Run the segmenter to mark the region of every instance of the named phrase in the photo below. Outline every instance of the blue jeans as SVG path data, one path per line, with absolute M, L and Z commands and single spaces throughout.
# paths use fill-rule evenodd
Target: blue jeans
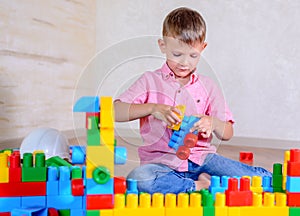
M 226 158 L 217 154 L 208 154 L 202 166 L 200 166 L 190 161 L 189 160 L 188 167 L 188 172 L 179 172 L 168 167 L 168 166 L 161 164 L 147 164 L 136 168 L 130 172 L 127 178 L 137 180 L 138 186 L 138 190 L 141 192 L 146 192 L 152 194 L 156 192 L 163 193 L 173 193 L 177 194 L 181 192 L 186 192 L 195 191 L 195 182 L 198 178 L 201 173 L 206 173 L 212 176 L 262 176 L 272 176 L 272 173 L 263 168 L 250 166 L 240 162 Z

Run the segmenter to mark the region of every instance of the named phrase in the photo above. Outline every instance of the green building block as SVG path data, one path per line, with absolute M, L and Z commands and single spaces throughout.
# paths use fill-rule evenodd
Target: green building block
M 82 171 L 80 167 L 72 167 L 71 175 L 71 179 L 79 179 L 83 178 L 82 173 Z
M 283 191 L 282 187 L 283 181 L 282 168 L 282 164 L 278 163 L 274 163 L 276 164 L 273 164 L 273 168 L 272 183 L 272 187 L 275 189 L 276 187 L 276 191 L 274 190 L 274 192 L 282 192 Z
M 99 130 L 99 117 L 94 116 L 90 116 L 89 118 L 88 116 L 88 130 Z
M 300 214 L 300 208 L 298 207 L 290 207 L 289 210 L 289 216 L 299 216 Z
M 87 145 L 90 146 L 99 146 L 100 144 L 100 130 L 98 129 L 90 129 L 92 130 L 87 130 Z
M 98 210 L 87 210 L 86 214 L 87 212 L 86 216 L 100 216 L 100 211 Z
M 202 198 L 203 214 L 203 216 L 214 216 L 215 214 L 215 210 L 213 196 L 208 190 L 204 189 L 200 191 Z
M 45 165 L 45 154 L 43 153 L 37 153 L 35 156 L 35 166 L 33 166 L 33 157 L 32 153 L 25 153 L 23 156 L 22 178 L 22 182 L 45 182 L 47 179 L 47 169 Z
M 63 166 L 72 167 L 72 165 L 67 161 L 58 156 L 53 156 L 55 157 L 52 157 L 46 160 L 46 165 L 47 167 L 51 166 L 58 167 Z
M 58 210 L 59 214 L 59 216 L 70 216 L 70 209 L 66 209 L 62 210 Z

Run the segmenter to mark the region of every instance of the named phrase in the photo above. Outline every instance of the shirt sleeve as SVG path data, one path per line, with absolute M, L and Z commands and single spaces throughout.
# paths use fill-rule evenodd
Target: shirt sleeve
M 119 100 L 126 103 L 142 104 L 147 102 L 148 94 L 147 86 L 147 81 L 146 74 L 144 74 L 138 78 L 131 86 L 117 97 L 116 98 L 115 100 Z

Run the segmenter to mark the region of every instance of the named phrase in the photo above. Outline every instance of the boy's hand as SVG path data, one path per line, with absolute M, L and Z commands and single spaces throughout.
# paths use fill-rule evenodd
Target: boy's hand
M 180 110 L 179 110 L 175 107 L 167 105 L 161 104 L 154 104 L 151 115 L 152 115 L 156 118 L 165 122 L 169 126 L 180 123 L 181 119 L 177 116 L 181 115 Z
M 190 132 L 198 131 L 198 133 L 200 133 L 203 138 L 209 138 L 211 135 L 214 129 L 213 128 L 213 124 L 214 118 L 212 116 L 200 115 L 195 116 L 200 118 L 200 120 L 199 121 L 194 124 L 194 125 L 190 130 Z

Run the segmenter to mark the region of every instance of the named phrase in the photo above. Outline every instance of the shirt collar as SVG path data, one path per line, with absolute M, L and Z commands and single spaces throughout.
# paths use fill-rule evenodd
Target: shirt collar
M 171 71 L 171 70 L 167 64 L 168 63 L 164 63 L 164 64 L 161 69 L 162 74 L 162 78 L 165 80 L 176 81 L 175 79 L 175 75 L 173 71 Z M 199 75 L 197 74 L 197 70 L 194 70 L 196 71 L 192 73 L 190 77 L 190 80 L 188 84 L 193 84 L 199 79 Z

